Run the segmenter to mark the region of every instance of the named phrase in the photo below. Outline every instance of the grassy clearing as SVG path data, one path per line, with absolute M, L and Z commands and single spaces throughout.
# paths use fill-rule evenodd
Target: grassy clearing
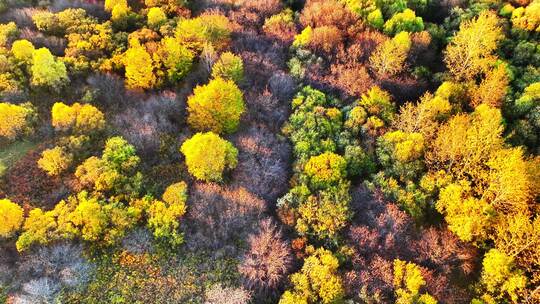
M 29 151 L 37 145 L 33 142 L 27 141 L 17 141 L 6 147 L 0 149 L 0 177 L 4 174 L 10 166 L 11 166 L 21 158 Z

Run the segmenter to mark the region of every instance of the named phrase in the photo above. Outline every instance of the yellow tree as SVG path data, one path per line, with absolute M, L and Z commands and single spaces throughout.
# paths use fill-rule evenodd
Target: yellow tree
M 520 301 L 521 293 L 525 287 L 527 282 L 526 276 L 518 269 L 516 269 L 513 258 L 496 249 L 491 249 L 485 256 L 482 263 L 483 268 L 481 278 L 481 284 L 486 288 L 487 293 L 482 296 L 482 300 L 489 304 L 500 303 L 509 297 L 512 303 L 524 303 Z
M 333 303 L 338 303 L 344 298 L 344 290 L 342 281 L 338 274 L 339 260 L 328 250 L 320 248 L 314 251 L 309 257 L 305 258 L 303 266 L 301 270 L 290 277 L 292 285 L 292 289 L 285 291 L 278 304 L 322 303 L 326 304 Z
M 63 62 L 57 60 L 47 48 L 40 48 L 33 52 L 31 72 L 32 72 L 32 84 L 38 86 L 47 86 L 57 90 L 59 87 L 66 85 L 69 80 L 66 68 Z
M 488 12 L 483 12 L 475 19 L 461 23 L 459 30 L 452 39 L 446 49 L 444 60 L 451 74 L 458 80 L 472 80 L 478 75 L 485 72 L 495 63 L 496 59 L 494 52 L 497 48 L 498 42 L 503 38 L 502 29 L 498 24 L 499 20 L 495 14 Z
M 105 118 L 103 113 L 98 109 L 92 105 L 75 103 L 70 106 L 60 102 L 56 102 L 53 106 L 51 110 L 52 124 L 56 130 L 63 131 L 74 131 L 80 134 L 86 134 L 102 130 L 105 126 Z
M 30 63 L 32 59 L 33 53 L 35 49 L 33 45 L 30 41 L 23 39 L 21 40 L 17 40 L 13 42 L 11 49 L 11 51 L 13 55 L 16 59 L 26 63 Z
M 237 164 L 237 157 L 238 151 L 231 143 L 223 139 L 217 135 L 211 132 L 205 133 L 198 133 L 183 143 L 180 150 L 184 154 L 189 172 L 199 180 L 208 181 L 221 181 L 223 172 L 228 169 L 234 169 Z
M 149 26 L 153 28 L 157 27 L 162 24 L 167 20 L 167 16 L 166 15 L 160 7 L 153 7 L 148 10 L 147 17 L 147 22 Z
M 196 87 L 192 96 L 189 97 L 187 102 L 188 106 L 188 122 L 192 128 L 198 131 L 211 131 L 218 134 L 227 133 L 231 133 L 237 130 L 241 115 L 245 112 L 245 107 L 242 93 L 235 83 L 231 80 L 226 80 L 219 78 L 211 80 L 207 85 Z
M 373 70 L 374 70 L 381 76 L 393 76 L 403 71 L 405 67 L 405 63 L 409 51 L 411 47 L 411 40 L 408 32 L 401 32 L 390 40 L 386 41 L 377 47 L 377 48 L 370 58 L 370 64 Z
M 3 137 L 9 140 L 13 140 L 18 136 L 30 130 L 30 126 L 34 111 L 30 104 L 17 105 L 6 103 L 0 103 L 0 137 Z
M 154 200 L 148 210 L 148 225 L 153 231 L 154 236 L 159 239 L 163 239 L 172 245 L 180 245 L 183 241 L 183 237 L 182 233 L 178 231 L 180 225 L 179 218 L 184 215 L 187 209 L 186 205 L 187 195 L 187 186 L 185 182 L 180 182 L 168 186 L 162 197 L 162 201 Z
M 154 87 L 158 84 L 158 80 L 154 72 L 154 65 L 152 57 L 140 43 L 137 39 L 131 39 L 129 48 L 125 53 L 123 57 L 123 63 L 125 66 L 126 87 L 133 89 L 149 89 Z
M 58 146 L 51 149 L 43 150 L 41 157 L 38 161 L 38 167 L 45 171 L 48 175 L 52 176 L 56 176 L 60 174 L 66 170 L 70 165 L 74 157 L 63 148 Z
M 422 275 L 420 267 L 414 263 L 402 261 L 397 258 L 394 262 L 394 279 L 393 281 L 397 298 L 395 304 L 437 304 L 437 300 L 427 293 L 420 294 L 420 290 L 426 283 Z
M 24 211 L 20 206 L 12 202 L 8 199 L 0 199 L 0 238 L 7 238 L 12 236 L 15 232 L 19 230 L 23 222 Z

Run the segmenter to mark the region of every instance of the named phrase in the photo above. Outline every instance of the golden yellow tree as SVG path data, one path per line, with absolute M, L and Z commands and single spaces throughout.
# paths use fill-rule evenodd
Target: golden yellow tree
M 20 206 L 13 202 L 8 199 L 0 199 L 0 238 L 7 238 L 12 236 L 21 226 L 23 222 L 24 211 Z
M 344 298 L 344 290 L 342 281 L 337 272 L 339 265 L 338 259 L 328 250 L 321 248 L 314 251 L 309 257 L 305 258 L 303 266 L 301 270 L 290 277 L 292 284 L 292 289 L 285 291 L 278 304 L 321 303 L 327 304 L 332 303 L 338 303 Z
M 63 148 L 58 146 L 51 149 L 43 150 L 41 157 L 38 161 L 38 167 L 45 171 L 48 175 L 52 176 L 56 176 L 60 174 L 66 170 L 70 166 L 73 159 L 72 155 Z
M 17 105 L 6 103 L 0 103 L 0 137 L 3 137 L 9 140 L 13 140 L 18 136 L 31 129 L 30 126 L 32 116 L 33 118 L 34 111 L 30 104 Z
M 126 87 L 133 89 L 149 89 L 154 87 L 158 84 L 158 80 L 154 72 L 154 63 L 152 57 L 140 43 L 137 39 L 131 39 L 129 48 L 125 53 L 123 57 L 123 62 L 125 66 Z
M 242 93 L 235 83 L 231 80 L 226 80 L 219 78 L 211 80 L 207 85 L 196 87 L 192 96 L 189 97 L 187 102 L 188 106 L 188 122 L 192 128 L 198 131 L 211 131 L 218 134 L 227 133 L 231 133 L 237 130 L 241 115 L 245 112 L 245 107 Z
M 503 38 L 502 29 L 498 24 L 500 22 L 495 14 L 484 11 L 477 18 L 462 23 L 459 30 L 452 39 L 446 49 L 444 60 L 451 74 L 458 80 L 471 80 L 481 73 L 485 72 L 495 63 L 496 59 L 494 52 L 497 48 L 498 42 Z
M 386 41 L 377 47 L 377 48 L 370 58 L 370 66 L 381 76 L 393 76 L 401 72 L 405 69 L 405 63 L 409 51 L 411 47 L 411 40 L 408 32 L 401 32 L 390 40 Z
M 189 172 L 199 180 L 208 181 L 221 181 L 223 172 L 228 169 L 234 169 L 237 164 L 237 157 L 238 151 L 231 143 L 215 134 L 211 132 L 205 133 L 198 133 L 183 143 L 181 147 L 181 151 L 184 155 L 186 159 L 186 163 Z

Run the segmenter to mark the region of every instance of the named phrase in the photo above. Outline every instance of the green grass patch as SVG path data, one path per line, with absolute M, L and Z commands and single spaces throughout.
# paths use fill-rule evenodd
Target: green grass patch
M 11 166 L 25 155 L 29 151 L 36 146 L 36 143 L 29 141 L 18 141 L 11 144 L 4 148 L 0 148 L 0 176 L 3 176 L 9 167 Z

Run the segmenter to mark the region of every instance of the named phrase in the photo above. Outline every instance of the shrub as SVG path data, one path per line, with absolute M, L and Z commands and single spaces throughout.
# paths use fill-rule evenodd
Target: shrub
M 53 176 L 59 175 L 66 170 L 70 166 L 73 159 L 72 155 L 66 152 L 64 148 L 58 146 L 51 149 L 44 150 L 42 153 L 42 157 L 38 160 L 38 167 L 45 171 L 48 175 Z
M 237 130 L 241 116 L 245 109 L 243 95 L 241 91 L 233 81 L 219 78 L 211 80 L 207 85 L 196 87 L 192 96 L 189 97 L 187 102 L 188 106 L 188 122 L 192 128 L 198 131 L 211 131 L 218 134 L 227 133 L 231 133 Z
M 20 206 L 12 202 L 8 199 L 0 199 L 0 238 L 6 238 L 11 237 L 14 233 L 18 231 L 21 226 L 23 222 L 24 211 Z
M 238 84 L 241 83 L 244 77 L 244 70 L 242 58 L 230 52 L 226 52 L 221 54 L 217 62 L 215 62 L 212 68 L 212 77 L 217 78 L 221 78 L 225 80 L 231 80 Z
M 218 283 L 207 289 L 205 295 L 205 304 L 246 304 L 250 303 L 251 297 L 250 293 L 242 288 L 222 287 L 220 283 Z
M 223 172 L 228 169 L 234 169 L 237 164 L 237 159 L 238 151 L 231 143 L 221 138 L 217 135 L 211 132 L 205 133 L 198 133 L 183 143 L 181 147 L 181 151 L 184 155 L 186 159 L 186 164 L 190 173 L 198 179 L 205 181 L 222 181 Z

